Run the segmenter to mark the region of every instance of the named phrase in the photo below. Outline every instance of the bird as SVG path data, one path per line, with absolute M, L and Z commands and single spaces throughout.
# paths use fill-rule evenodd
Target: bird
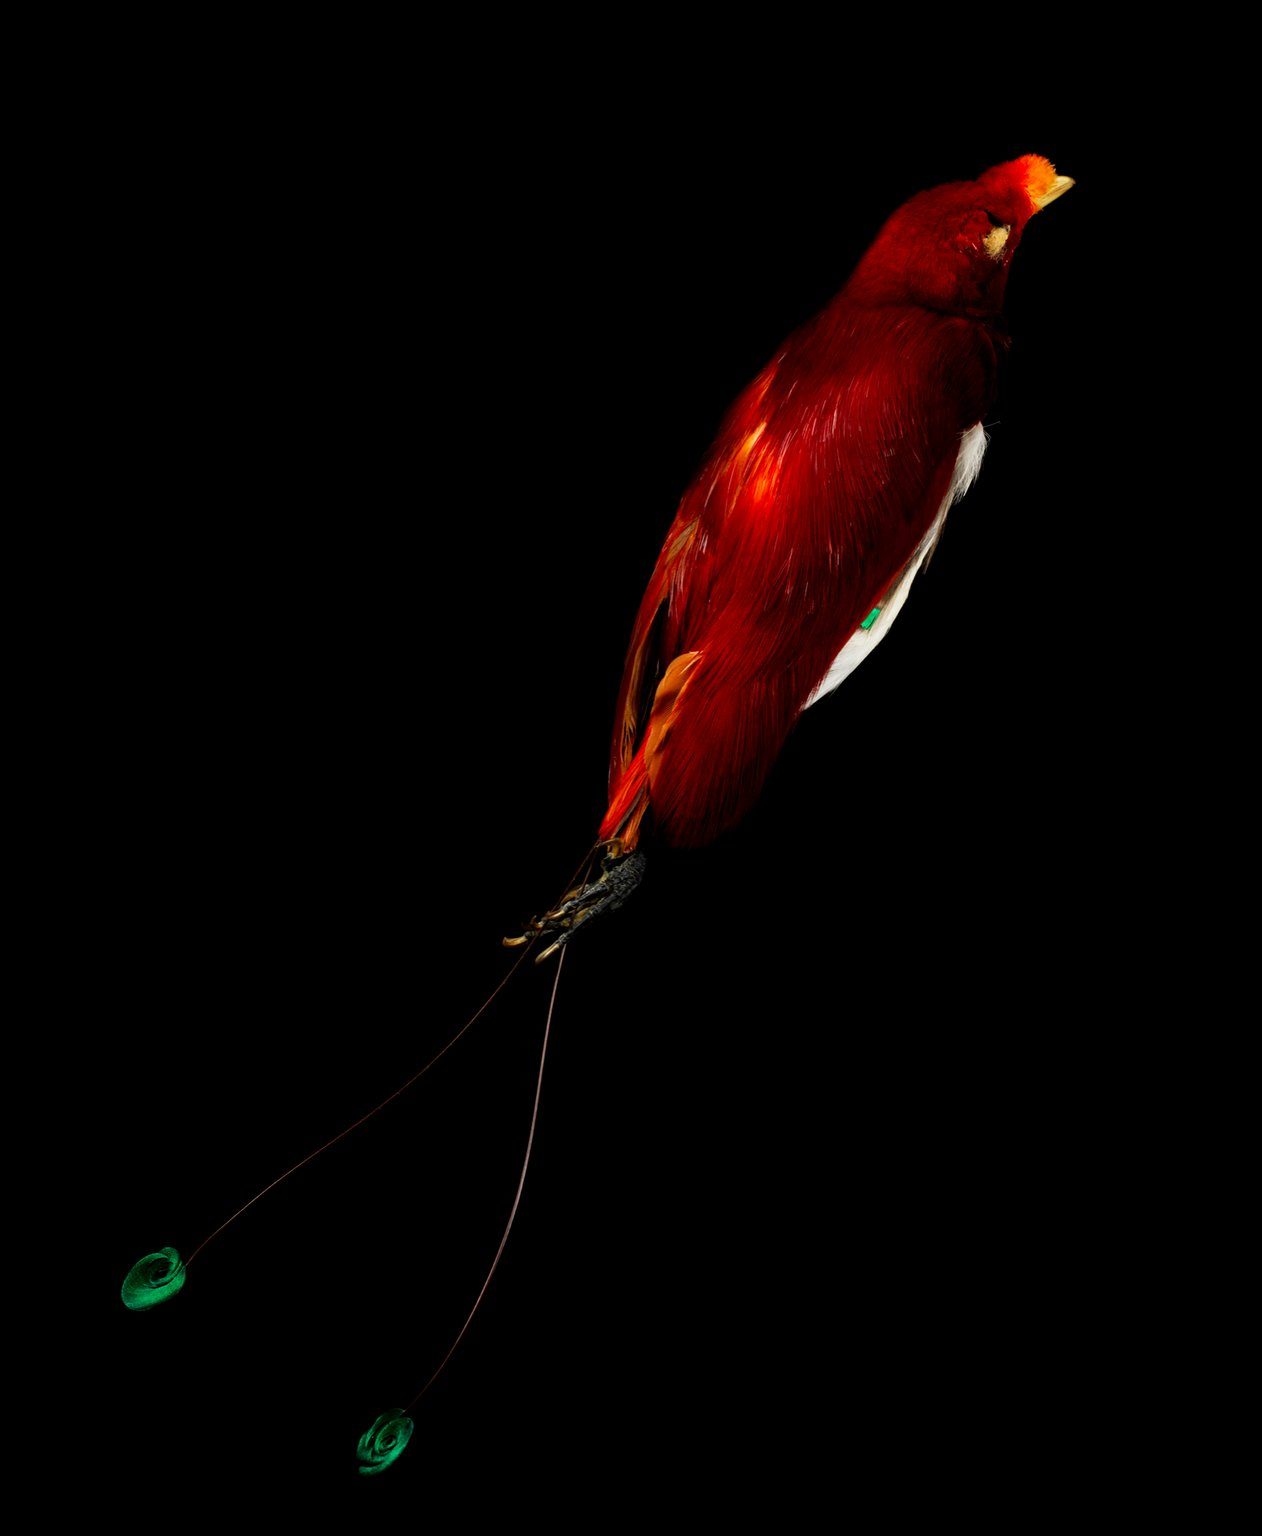
M 995 399 L 999 361 L 1008 343 L 1001 314 L 1010 265 L 1030 219 L 1075 185 L 1045 158 L 1032 153 L 915 195 L 887 220 L 837 296 L 787 340 L 736 400 L 676 509 L 636 615 L 616 703 L 610 755 L 608 804 L 576 886 L 504 944 L 521 950 L 508 974 L 442 1049 L 377 1105 L 274 1179 L 205 1237 L 186 1261 L 170 1246 L 146 1254 L 126 1275 L 120 1296 L 127 1309 L 143 1312 L 183 1291 L 188 1266 L 261 1199 L 386 1108 L 435 1066 L 490 1007 L 532 949 L 538 962 L 561 952 L 551 984 L 525 1150 L 514 1196 L 493 1260 L 453 1342 L 405 1408 L 380 1414 L 358 1441 L 359 1473 L 377 1477 L 399 1458 L 413 1433 L 412 1411 L 444 1370 L 473 1322 L 502 1256 L 518 1211 L 534 1144 L 546 1058 L 566 945 L 593 920 L 622 906 L 643 879 L 647 845 L 702 847 L 738 823 L 755 802 L 797 719 L 839 686 L 887 635 L 941 537 L 948 512 L 978 478 L 986 446 L 985 419 Z
M 587 873 L 601 868 L 504 944 L 515 947 L 546 939 L 539 962 L 556 953 L 593 918 L 622 906 L 642 879 L 650 839 L 670 847 L 701 847 L 739 822 L 755 801 L 801 713 L 834 691 L 886 636 L 941 537 L 947 514 L 977 479 L 988 440 L 983 421 L 995 400 L 999 360 L 1009 343 L 1001 314 L 1011 263 L 1030 219 L 1075 185 L 1044 156 L 1028 154 L 993 167 L 971 181 L 948 182 L 912 196 L 888 218 L 836 297 L 788 339 L 735 401 L 678 506 L 639 606 L 617 697 L 609 766 L 609 798 Z

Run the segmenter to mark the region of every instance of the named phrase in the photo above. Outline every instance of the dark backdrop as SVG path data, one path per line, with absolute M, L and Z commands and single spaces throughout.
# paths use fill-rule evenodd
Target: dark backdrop
M 1126 1021 L 1106 1033 L 1109 872 L 1087 850 L 1112 808 L 1093 768 L 1111 709 L 1077 637 L 1096 600 L 1081 563 L 1108 494 L 1082 475 L 1098 410 L 1099 232 L 1116 181 L 1084 81 L 1076 98 L 938 114 L 883 98 L 880 111 L 738 89 L 699 108 L 679 81 L 581 79 L 556 66 L 439 112 L 396 84 L 334 74 L 243 117 L 233 93 L 116 102 L 107 144 L 85 146 L 92 261 L 82 287 L 84 454 L 105 508 L 72 551 L 93 592 L 75 732 L 84 982 L 101 1025 L 87 1058 L 97 1117 L 84 1179 L 101 1222 L 90 1281 L 100 1309 L 87 1437 L 128 1506 L 260 1489 L 411 1512 L 570 1509 L 598 1529 L 628 1509 L 694 1515 L 766 1500 L 796 1527 L 813 1500 L 987 1487 L 997 1465 L 1043 1486 L 1104 1452 L 1125 1300 L 1113 1257 L 1134 1239 L 1129 1160 L 1109 1113 L 1131 1071 Z M 237 1204 L 412 1073 L 483 998 L 507 965 L 498 939 L 558 894 L 600 817 L 612 706 L 635 605 L 681 493 L 734 394 L 838 287 L 888 211 L 915 190 L 1033 149 L 1080 183 L 1028 231 L 1009 286 L 1012 347 L 984 469 L 889 639 L 841 691 L 804 718 L 747 821 L 709 850 L 655 857 L 635 902 L 574 946 L 563 976 L 531 1180 L 503 1265 L 465 1345 L 421 1407 L 408 1456 L 372 1487 L 353 1474 L 354 1440 L 379 1411 L 410 1399 L 446 1349 L 493 1253 L 520 1166 L 551 969 L 528 971 L 427 1081 L 250 1213 L 197 1262 L 183 1297 L 147 1316 L 125 1314 L 116 1287 L 135 1256 L 167 1242 L 187 1253 Z

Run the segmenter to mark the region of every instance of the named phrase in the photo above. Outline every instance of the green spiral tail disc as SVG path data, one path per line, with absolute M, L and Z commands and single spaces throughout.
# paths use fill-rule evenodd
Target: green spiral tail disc
M 405 1412 L 381 1414 L 360 1438 L 357 1451 L 360 1475 L 370 1476 L 382 1473 L 395 1461 L 405 1448 L 414 1428 L 413 1421 Z
M 121 1296 L 124 1305 L 131 1310 L 147 1310 L 175 1296 L 183 1287 L 186 1273 L 184 1264 L 175 1248 L 167 1247 L 142 1257 L 129 1271 L 122 1285 Z

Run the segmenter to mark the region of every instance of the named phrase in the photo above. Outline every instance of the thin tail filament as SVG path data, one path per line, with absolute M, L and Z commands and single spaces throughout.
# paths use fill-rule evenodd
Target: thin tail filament
M 561 974 L 567 951 L 563 948 L 560 952 L 552 986 L 544 1030 L 532 1112 L 525 1151 L 514 1199 L 497 1249 L 476 1299 L 446 1354 L 425 1384 L 407 1406 L 408 1413 L 429 1390 L 452 1357 L 465 1335 L 485 1296 L 505 1249 L 520 1205 L 528 1171 L 536 1132 L 547 1051 Z M 522 959 L 530 952 L 523 950 Z
M 516 960 L 495 988 L 466 1022 L 426 1064 L 374 1107 L 284 1172 L 248 1200 L 205 1238 L 183 1264 L 186 1270 L 203 1250 L 252 1206 L 302 1168 L 371 1119 L 418 1081 L 452 1048 L 483 1014 L 511 979 L 530 951 L 526 948 Z

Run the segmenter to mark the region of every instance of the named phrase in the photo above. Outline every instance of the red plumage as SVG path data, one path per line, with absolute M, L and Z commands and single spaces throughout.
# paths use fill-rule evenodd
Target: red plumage
M 979 422 L 994 399 L 997 356 L 1004 343 L 999 317 L 1009 262 L 1029 216 L 1072 184 L 1038 156 L 1025 156 L 969 182 L 946 185 L 915 196 L 887 222 L 837 298 L 792 337 L 736 402 L 675 515 L 638 613 L 618 701 L 611 762 L 610 803 L 599 834 L 633 849 L 647 814 L 659 838 L 674 845 L 701 845 L 738 820 L 755 799 L 794 722 L 839 652 L 915 553 L 948 495 L 962 434 Z

